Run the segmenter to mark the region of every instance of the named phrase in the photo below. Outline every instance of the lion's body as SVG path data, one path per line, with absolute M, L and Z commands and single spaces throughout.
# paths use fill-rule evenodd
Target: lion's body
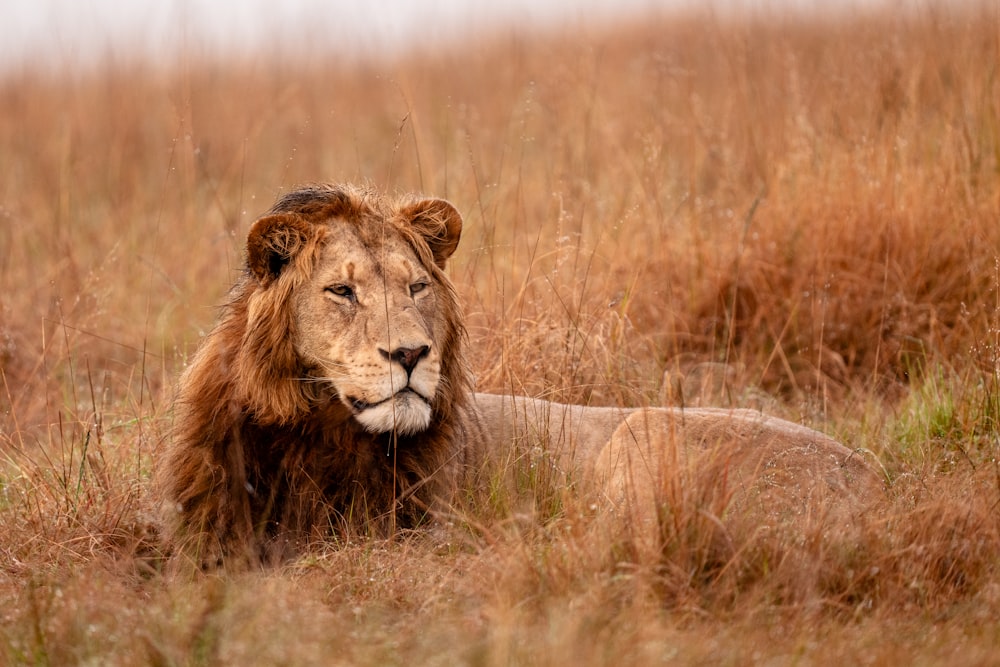
M 461 216 L 443 200 L 387 200 L 373 192 L 345 186 L 315 186 L 287 194 L 249 231 L 246 269 L 235 285 L 220 317 L 180 382 L 174 438 L 160 476 L 172 513 L 173 539 L 209 564 L 218 558 L 281 559 L 306 542 L 351 525 L 381 532 L 419 522 L 426 514 L 447 511 L 459 491 L 475 485 L 487 462 L 525 438 L 547 443 L 561 469 L 592 481 L 596 490 L 615 504 L 641 502 L 686 453 L 727 451 L 725 467 L 747 477 L 776 466 L 810 497 L 815 486 L 846 494 L 863 493 L 876 485 L 874 477 L 845 447 L 814 431 L 753 413 L 712 410 L 585 408 L 525 398 L 475 394 L 464 354 L 464 331 L 455 293 L 442 268 L 460 239 Z

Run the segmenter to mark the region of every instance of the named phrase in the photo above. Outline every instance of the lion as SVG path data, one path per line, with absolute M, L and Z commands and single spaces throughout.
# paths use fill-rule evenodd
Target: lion
M 232 563 L 278 563 L 347 527 L 385 535 L 447 514 L 458 497 L 482 484 L 490 463 L 525 440 L 545 444 L 555 467 L 582 480 L 609 511 L 648 506 L 627 520 L 655 521 L 656 491 L 673 471 L 691 465 L 753 485 L 755 498 L 779 488 L 796 507 L 825 498 L 864 499 L 876 491 L 879 479 L 853 450 L 816 431 L 752 411 L 717 409 L 585 407 L 522 397 L 476 393 L 457 294 L 444 269 L 459 242 L 464 221 L 456 208 L 445 200 L 415 196 L 389 197 L 369 188 L 346 185 L 309 185 L 284 194 L 247 232 L 245 268 L 233 286 L 218 319 L 180 379 L 171 442 L 159 474 L 167 504 L 171 542 L 206 568 Z

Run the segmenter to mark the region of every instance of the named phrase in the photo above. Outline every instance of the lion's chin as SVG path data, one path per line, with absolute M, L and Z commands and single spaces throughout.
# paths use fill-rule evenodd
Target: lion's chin
M 431 422 L 432 411 L 427 401 L 412 391 L 403 390 L 391 398 L 374 405 L 367 406 L 355 413 L 355 419 L 371 433 L 395 432 L 400 435 L 412 435 L 426 430 Z

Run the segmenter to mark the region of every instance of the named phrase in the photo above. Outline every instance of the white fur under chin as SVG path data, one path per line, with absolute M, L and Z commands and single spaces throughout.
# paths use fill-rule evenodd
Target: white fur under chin
M 393 399 L 368 408 L 354 416 L 368 431 L 374 433 L 395 432 L 400 435 L 412 435 L 423 431 L 429 426 L 431 419 L 431 408 L 425 401 L 411 393 L 405 393 L 397 396 Z

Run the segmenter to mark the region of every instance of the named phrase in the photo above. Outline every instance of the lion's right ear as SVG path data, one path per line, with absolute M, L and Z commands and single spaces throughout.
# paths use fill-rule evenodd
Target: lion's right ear
M 413 203 L 403 209 L 400 213 L 424 239 L 431 251 L 435 262 L 439 267 L 444 268 L 446 261 L 454 252 L 460 240 L 463 223 L 461 213 L 449 202 L 442 199 L 423 199 Z
M 311 232 L 311 225 L 299 215 L 288 213 L 281 213 L 260 218 L 251 226 L 247 239 L 247 265 L 264 287 L 277 278 L 283 269 L 307 243 Z

